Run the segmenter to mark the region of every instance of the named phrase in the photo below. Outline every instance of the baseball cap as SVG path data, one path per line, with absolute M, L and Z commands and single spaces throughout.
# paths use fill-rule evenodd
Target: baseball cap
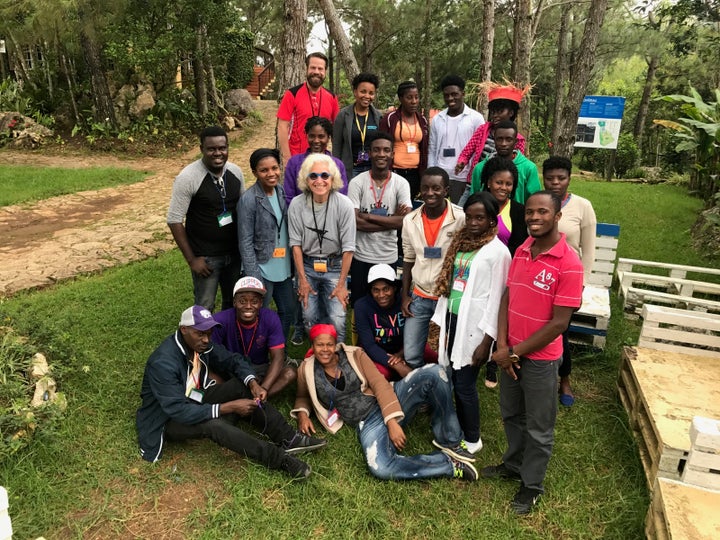
M 392 284 L 396 281 L 397 277 L 396 271 L 388 264 L 378 264 L 371 267 L 368 273 L 368 285 L 379 279 L 385 280 Z
M 258 279 L 249 275 L 238 280 L 235 285 L 233 291 L 233 296 L 240 292 L 254 292 L 259 294 L 263 296 L 267 293 L 262 282 Z
M 211 312 L 204 307 L 199 305 L 194 305 L 183 312 L 178 326 L 190 327 L 199 331 L 206 331 L 221 325 L 213 317 Z

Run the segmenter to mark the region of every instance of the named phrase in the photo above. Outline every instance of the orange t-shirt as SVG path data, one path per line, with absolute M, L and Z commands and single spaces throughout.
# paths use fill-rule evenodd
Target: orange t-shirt
M 396 125 L 394 136 L 394 153 L 393 166 L 397 168 L 408 169 L 414 169 L 419 167 L 420 161 L 420 142 L 423 136 L 422 130 L 417 119 L 414 124 L 408 124 L 401 119 Z M 414 148 L 414 152 L 409 152 L 407 147 Z

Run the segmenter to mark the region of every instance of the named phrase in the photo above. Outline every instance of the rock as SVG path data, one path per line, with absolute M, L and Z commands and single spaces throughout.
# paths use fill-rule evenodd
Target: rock
M 231 114 L 243 117 L 247 116 L 251 111 L 255 110 L 255 104 L 250 93 L 244 89 L 232 89 L 224 94 L 224 99 L 225 107 Z
M 137 118 L 144 115 L 155 106 L 154 92 L 151 87 L 146 87 L 139 93 L 129 109 L 129 114 L 134 117 Z
M 41 353 L 36 353 L 33 357 L 31 363 L 31 367 L 29 371 L 28 376 L 31 380 L 35 381 L 49 374 L 50 369 L 45 356 Z
M 47 376 L 42 378 L 36 383 L 34 395 L 31 401 L 31 407 L 38 407 L 43 405 L 48 402 L 56 400 L 56 383 L 51 377 Z
M 234 117 L 230 116 L 225 116 L 221 121 L 221 125 L 225 131 L 231 131 L 235 129 L 237 125 L 237 122 L 236 122 Z

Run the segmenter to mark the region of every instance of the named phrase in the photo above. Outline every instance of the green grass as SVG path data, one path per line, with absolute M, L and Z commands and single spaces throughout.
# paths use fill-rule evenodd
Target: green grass
M 168 503 L 181 507 L 176 537 L 223 538 L 385 538 L 642 538 L 648 499 L 642 467 L 615 386 L 621 347 L 634 342 L 638 332 L 635 324 L 624 320 L 617 298 L 613 300 L 613 315 L 606 351 L 576 356 L 573 378 L 578 400 L 573 408 L 560 410 L 556 431 L 556 444 L 546 480 L 547 494 L 532 516 L 517 519 L 507 508 L 516 486 L 505 482 L 480 481 L 472 484 L 446 480 L 401 483 L 376 481 L 367 471 L 354 431 L 344 427 L 324 451 L 306 457 L 315 472 L 307 482 L 289 482 L 285 476 L 229 454 L 208 441 L 169 445 L 160 463 L 147 465 L 138 456 L 134 424 L 144 363 L 149 353 L 175 329 L 180 312 L 192 302 L 190 275 L 181 256 L 175 252 L 40 291 L 19 295 L 0 304 L 0 322 L 28 335 L 59 369 L 59 389 L 66 393 L 69 405 L 63 425 L 22 454 L 0 463 L 0 481 L 10 492 L 10 511 L 17 538 L 118 537 L 152 537 L 166 531 Z M 572 181 L 574 191 L 593 200 L 599 220 L 621 224 L 620 255 L 708 265 L 689 248 L 688 230 L 699 203 L 674 187 Z M 485 447 L 479 455 L 479 467 L 499 462 L 505 446 L 496 392 L 481 385 L 482 430 Z M 419 417 L 409 429 L 409 453 L 432 451 L 428 417 Z M 288 391 L 275 402 L 287 416 L 293 400 Z M 294 347 L 290 356 L 301 357 L 304 347 Z
M 98 168 L 76 169 L 15 166 L 1 165 L 0 170 L 0 207 L 26 202 L 39 200 L 55 196 L 87 190 L 94 190 L 139 182 L 145 177 L 147 173 L 130 169 L 112 168 Z

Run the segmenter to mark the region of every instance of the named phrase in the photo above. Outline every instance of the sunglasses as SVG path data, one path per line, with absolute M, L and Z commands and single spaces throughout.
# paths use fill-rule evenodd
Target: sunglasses
M 317 178 L 321 178 L 323 180 L 327 180 L 333 177 L 330 173 L 326 172 L 318 173 L 312 172 L 307 175 L 308 180 L 315 181 L 319 179 Z

